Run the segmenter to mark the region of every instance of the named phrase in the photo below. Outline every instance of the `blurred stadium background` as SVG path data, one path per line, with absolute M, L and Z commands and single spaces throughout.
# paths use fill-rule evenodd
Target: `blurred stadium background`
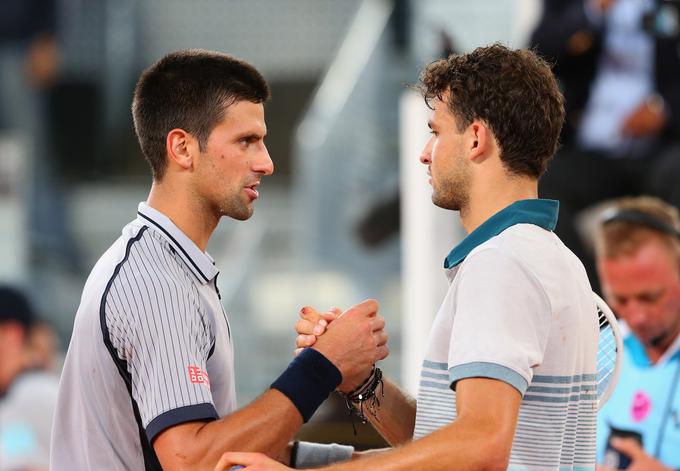
M 59 66 L 54 77 L 40 90 L 31 87 L 5 66 L 0 87 L 17 102 L 5 110 L 31 108 L 27 101 L 38 99 L 42 107 L 34 116 L 43 121 L 44 151 L 36 151 L 35 129 L 6 123 L 0 130 L 0 279 L 26 288 L 43 317 L 55 327 L 65 352 L 84 281 L 95 260 L 117 238 L 123 225 L 135 217 L 137 202 L 145 200 L 151 179 L 135 140 L 129 111 L 133 87 L 141 70 L 169 51 L 186 48 L 207 48 L 231 53 L 256 65 L 272 85 L 273 98 L 266 108 L 269 149 L 276 166 L 275 175 L 264 180 L 254 217 L 246 223 L 223 220 L 208 249 L 217 262 L 222 299 L 236 333 L 237 385 L 240 406 L 252 400 L 267 387 L 290 360 L 294 338 L 293 325 L 301 305 L 346 307 L 370 296 L 379 300 L 389 325 L 391 355 L 383 367 L 387 374 L 414 390 L 423 336 L 446 286 L 440 262 L 460 235 L 455 215 L 437 211 L 428 202 L 425 168 L 418 165 L 418 151 L 425 138 L 424 104 L 404 85 L 416 83 L 421 66 L 449 52 L 500 41 L 515 47 L 524 46 L 541 10 L 540 0 L 489 0 L 481 2 L 454 0 L 107 0 L 55 0 L 53 29 Z M 41 208 L 49 214 L 38 221 Z M 323 438 L 317 429 L 311 438 Z

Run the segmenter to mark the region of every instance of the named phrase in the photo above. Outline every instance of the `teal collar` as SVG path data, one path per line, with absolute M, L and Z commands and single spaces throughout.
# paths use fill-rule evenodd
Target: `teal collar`
M 653 366 L 642 343 L 638 339 L 632 332 L 624 339 L 624 350 L 630 356 L 633 363 L 639 368 L 648 368 Z M 670 352 L 670 356 L 662 355 L 662 358 L 667 357 L 666 361 L 676 358 L 680 359 L 680 348 L 677 339 L 669 348 Z
M 491 217 L 472 232 L 449 253 L 444 262 L 444 268 L 449 269 L 455 267 L 463 261 L 473 249 L 512 226 L 518 224 L 534 224 L 552 232 L 557 224 L 559 204 L 557 200 L 540 199 L 528 199 L 514 202 Z

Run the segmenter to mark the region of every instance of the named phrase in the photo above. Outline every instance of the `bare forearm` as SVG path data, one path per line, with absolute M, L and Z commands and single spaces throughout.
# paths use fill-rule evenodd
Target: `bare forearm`
M 225 418 L 205 425 L 196 436 L 201 440 L 205 434 L 206 440 L 216 440 L 217 448 L 250 451 L 259 451 L 276 458 L 282 451 L 302 425 L 302 417 L 290 400 L 277 390 L 271 389 L 250 404 Z
M 194 423 L 181 425 L 177 427 L 196 427 L 189 443 L 157 443 L 165 438 L 162 433 L 153 446 L 165 446 L 182 451 L 173 457 L 180 460 L 179 466 L 173 467 L 164 465 L 164 469 L 200 469 L 213 467 L 224 451 L 243 451 L 262 452 L 273 458 L 278 458 L 284 451 L 288 443 L 303 424 L 301 415 L 289 399 L 277 390 L 271 389 L 247 406 L 224 418 L 204 424 Z
M 415 425 L 416 407 L 416 401 L 398 388 L 395 384 L 388 380 L 384 380 L 384 397 L 382 396 L 380 386 L 376 392 L 380 401 L 380 405 L 375 416 L 367 412 L 366 415 L 376 429 L 390 445 L 395 446 L 402 445 L 411 441 Z
M 467 470 L 485 470 L 506 469 L 511 441 L 503 440 L 494 426 L 493 422 L 482 423 L 477 421 L 465 424 L 465 420 L 459 420 L 421 439 L 397 448 L 390 452 L 379 454 L 362 459 L 343 463 L 333 467 L 334 471 L 362 471 L 368 469 L 375 471 L 411 471 L 415 469 L 426 469 L 430 471 Z

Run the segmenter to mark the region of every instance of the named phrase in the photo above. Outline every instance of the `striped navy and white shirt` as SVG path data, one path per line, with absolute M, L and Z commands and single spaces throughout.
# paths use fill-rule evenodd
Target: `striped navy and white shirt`
M 557 202 L 548 200 L 524 200 L 515 203 L 495 215 L 470 234 L 448 255 L 445 266 L 451 285 L 433 324 L 421 373 L 414 438 L 420 438 L 454 421 L 456 417 L 455 386 L 458 381 L 474 377 L 491 378 L 505 382 L 518 390 L 522 398 L 508 469 L 516 471 L 571 470 L 594 471 L 597 403 L 596 364 L 598 329 L 596 309 L 583 265 L 562 243 L 552 231 L 557 221 Z
M 158 434 L 169 427 L 185 422 L 213 420 L 232 412 L 236 406 L 232 345 L 227 317 L 222 308 L 216 286 L 218 271 L 209 255 L 202 251 L 164 215 L 141 202 L 137 218 L 125 227 L 122 235 L 97 262 L 85 285 L 63 371 L 52 437 L 51 470 L 116 470 L 161 469 L 151 444 Z

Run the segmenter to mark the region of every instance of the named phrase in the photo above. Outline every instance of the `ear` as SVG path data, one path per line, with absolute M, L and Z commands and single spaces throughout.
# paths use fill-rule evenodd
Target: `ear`
M 493 146 L 494 140 L 493 136 L 487 125 L 483 122 L 475 119 L 470 125 L 466 133 L 467 135 L 467 148 L 469 152 L 469 159 L 474 162 L 480 163 L 486 159 L 490 154 L 491 146 Z
M 166 138 L 166 153 L 168 157 L 170 165 L 174 164 L 183 170 L 187 170 L 191 169 L 194 163 L 194 159 L 199 150 L 197 141 L 191 134 L 181 129 L 177 128 L 170 131 Z

